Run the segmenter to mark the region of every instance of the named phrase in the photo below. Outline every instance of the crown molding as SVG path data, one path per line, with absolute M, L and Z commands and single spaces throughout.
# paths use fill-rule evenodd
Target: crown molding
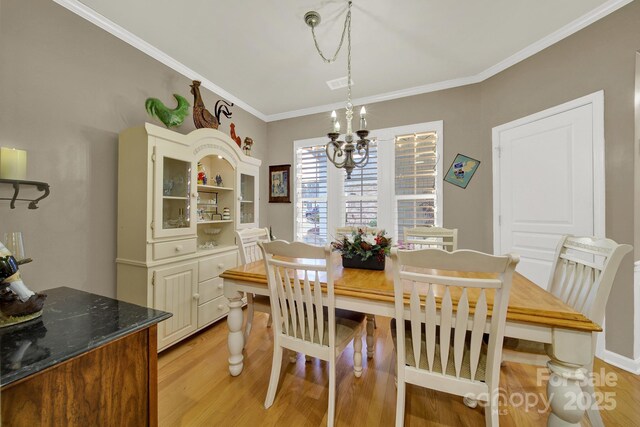
M 201 86 L 212 91 L 221 97 L 233 103 L 253 115 L 264 121 L 268 121 L 267 116 L 198 73 L 173 58 L 154 46 L 138 37 L 77 0 L 52 0 L 56 3 L 97 26 L 158 61 L 182 75 L 192 80 L 197 80 L 201 81 Z
M 55 2 L 127 43 L 179 73 L 192 80 L 200 80 L 203 87 L 232 102 L 249 113 L 266 122 L 281 120 L 326 112 L 331 110 L 344 108 L 344 102 L 336 103 L 268 115 L 259 111 L 157 48 L 141 39 L 77 0 L 52 0 Z M 475 75 L 380 94 L 352 100 L 354 104 L 369 104 L 433 92 L 437 91 L 481 82 L 518 63 L 582 29 L 622 7 L 634 0 L 610 0 L 597 8 L 494 65 Z

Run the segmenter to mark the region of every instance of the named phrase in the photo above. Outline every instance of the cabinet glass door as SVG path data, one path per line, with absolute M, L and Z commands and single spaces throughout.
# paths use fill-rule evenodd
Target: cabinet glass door
M 195 232 L 195 222 L 192 213 L 193 198 L 192 191 L 192 184 L 195 173 L 193 169 L 193 163 L 180 153 L 165 147 L 158 147 L 156 154 L 156 181 L 154 227 L 154 237 L 182 236 Z
M 255 212 L 257 200 L 255 200 L 255 176 L 242 173 L 240 175 L 240 224 L 253 224 L 255 221 Z

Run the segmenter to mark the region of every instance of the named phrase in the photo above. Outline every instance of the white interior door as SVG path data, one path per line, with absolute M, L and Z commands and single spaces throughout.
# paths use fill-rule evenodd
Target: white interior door
M 585 235 L 596 235 L 599 228 L 595 223 L 605 216 L 596 213 L 596 205 L 604 196 L 596 195 L 604 185 L 600 180 L 599 165 L 602 159 L 598 151 L 600 144 L 594 142 L 598 127 L 594 127 L 594 109 L 601 109 L 590 102 L 575 102 L 494 128 L 494 249 L 496 253 L 515 252 L 522 258 L 516 270 L 540 286 L 546 289 L 559 236 L 564 234 Z

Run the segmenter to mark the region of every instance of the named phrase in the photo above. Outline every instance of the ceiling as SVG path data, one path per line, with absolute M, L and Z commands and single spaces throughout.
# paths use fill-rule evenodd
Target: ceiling
M 347 5 L 346 0 L 274 0 L 268 1 L 156 0 L 54 0 L 166 63 L 189 77 L 201 79 L 204 85 L 266 121 L 325 111 L 345 104 L 346 88 L 330 91 L 326 81 L 346 76 L 346 42 L 337 62 L 325 64 L 315 50 L 310 30 L 302 19 L 308 10 L 317 10 L 323 19 L 316 31 L 321 47 L 327 56 L 334 52 L 339 40 Z M 404 0 L 400 2 L 385 0 L 355 0 L 352 7 L 352 72 L 354 104 L 368 103 L 481 81 L 619 8 L 631 0 Z

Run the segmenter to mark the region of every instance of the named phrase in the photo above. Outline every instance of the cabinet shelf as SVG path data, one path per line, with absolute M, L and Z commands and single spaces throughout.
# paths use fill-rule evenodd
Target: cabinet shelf
M 189 198 L 186 196 L 163 196 L 163 199 L 168 200 L 185 200 Z
M 254 201 L 252 200 L 241 200 L 240 203 L 254 203 Z
M 233 191 L 234 189 L 230 187 L 224 187 L 205 185 L 198 185 L 198 191 L 205 192 L 227 191 Z
M 10 209 L 15 209 L 15 201 L 26 201 L 30 202 L 28 208 L 31 209 L 38 209 L 37 203 L 41 200 L 47 197 L 50 193 L 50 187 L 48 183 L 43 182 L 20 180 L 4 179 L 0 179 L 0 184 L 10 184 L 13 186 L 14 192 L 13 196 L 10 198 L 0 198 L 0 200 L 10 200 Z M 44 194 L 37 198 L 33 199 L 18 198 L 19 193 L 21 185 L 26 186 L 35 186 L 38 191 L 42 191 Z
M 206 221 L 198 221 L 197 223 L 198 225 L 203 224 L 211 224 L 226 223 L 230 223 L 234 221 L 232 220 L 210 220 Z

